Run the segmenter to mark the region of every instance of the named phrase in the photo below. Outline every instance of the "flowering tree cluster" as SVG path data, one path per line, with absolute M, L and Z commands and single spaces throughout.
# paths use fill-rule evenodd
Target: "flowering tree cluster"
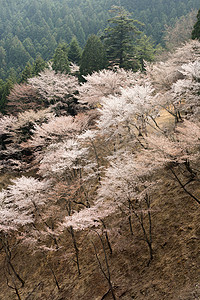
M 52 117 L 47 123 L 43 123 L 40 125 L 35 124 L 35 125 L 32 131 L 33 136 L 32 137 L 30 141 L 31 145 L 36 146 L 47 145 L 53 142 L 58 142 L 68 137 L 73 136 L 86 129 L 89 118 L 87 115 L 80 114 L 75 117 L 69 116 Z
M 164 61 L 157 62 L 154 64 L 147 64 L 146 68 L 147 74 L 151 79 L 152 83 L 153 83 L 156 90 L 162 93 L 170 89 L 172 84 L 176 82 L 179 79 L 183 78 L 183 74 L 179 70 L 183 64 L 192 63 L 200 58 L 199 44 L 200 45 L 198 40 L 194 40 L 185 43 L 184 45 L 178 48 L 172 53 L 167 53 L 167 59 L 163 62 Z
M 79 101 L 82 103 L 87 103 L 91 105 L 99 103 L 100 99 L 107 96 L 112 95 L 119 95 L 121 92 L 121 88 L 132 86 L 139 80 L 139 76 L 131 71 L 126 71 L 120 67 L 115 70 L 104 70 L 97 72 L 92 73 L 91 75 L 83 76 L 86 82 L 81 85 L 78 89 L 79 93 Z
M 114 153 L 110 152 L 108 157 L 104 157 L 105 164 L 110 164 L 111 154 L 116 158 L 123 153 L 130 153 L 123 150 L 130 151 L 137 141 L 141 148 L 140 155 L 136 155 L 137 159 L 146 153 L 150 156 L 154 157 L 153 162 L 159 164 L 164 163 L 164 158 L 159 154 L 160 161 L 155 159 L 158 150 L 150 151 L 152 141 L 156 144 L 163 145 L 163 154 L 165 146 L 171 148 L 169 155 L 182 157 L 185 161 L 183 144 L 172 142 L 160 129 L 158 135 L 154 136 L 147 131 L 159 129 L 156 121 L 159 117 L 159 111 L 163 103 L 159 103 L 159 95 L 156 94 L 158 87 L 155 83 L 154 78 L 160 65 L 166 71 L 166 65 L 183 79 L 171 80 L 161 99 L 165 98 L 166 106 L 171 104 L 175 107 L 177 102 L 181 105 L 180 97 L 186 97 L 185 103 L 191 107 L 195 92 L 197 96 L 199 80 L 199 62 L 193 59 L 198 57 L 197 42 L 192 40 L 191 44 L 186 44 L 182 49 L 178 49 L 173 57 L 167 62 L 156 66 L 150 67 L 152 72 L 149 80 L 146 75 L 137 74 L 121 69 L 114 71 L 108 70 L 99 71 L 85 77 L 86 82 L 79 87 L 79 100 L 91 104 L 98 103 L 96 129 L 89 130 L 90 116 L 85 114 L 80 114 L 75 117 L 69 116 L 53 116 L 49 111 L 25 112 L 17 117 L 4 117 L 1 121 L 1 131 L 14 139 L 16 144 L 23 142 L 17 136 L 21 130 L 26 142 L 23 146 L 38 149 L 37 159 L 39 174 L 45 177 L 52 178 L 62 174 L 63 178 L 68 178 L 71 170 L 75 177 L 79 176 L 82 181 L 89 180 L 89 172 L 95 173 L 97 178 L 101 168 L 100 156 L 94 143 L 99 135 L 105 144 L 113 144 Z M 73 93 L 77 88 L 77 79 L 68 75 L 56 74 L 51 70 L 46 70 L 38 77 L 32 78 L 29 83 L 46 99 L 61 98 Z M 178 56 L 185 51 L 190 52 L 185 61 L 190 59 L 193 61 L 183 65 L 179 60 L 174 67 Z M 26 138 L 23 132 L 27 125 L 27 118 L 32 126 Z M 119 146 L 116 153 L 116 142 Z M 147 67 L 147 75 L 151 71 Z M 193 126 L 191 122 L 186 126 Z M 162 77 L 166 79 L 164 72 Z M 140 169 L 139 166 L 133 170 Z M 146 165 L 144 169 L 149 169 Z
M 175 118 L 175 122 L 180 121 L 184 115 L 194 116 L 198 114 L 198 110 L 199 104 L 198 103 L 199 81 L 199 62 L 200 58 L 199 45 L 200 45 L 198 40 L 188 42 L 173 53 L 169 57 L 165 62 L 157 62 L 156 64 L 147 66 L 147 73 L 151 80 L 157 92 L 158 101 L 158 105 L 168 111 Z
M 119 69 L 115 71 L 108 70 L 99 71 L 85 77 L 86 82 L 79 87 L 79 100 L 91 104 L 98 103 L 96 129 L 89 127 L 91 116 L 84 114 L 79 114 L 75 117 L 69 116 L 54 116 L 47 110 L 35 112 L 31 111 L 19 114 L 18 117 L 5 117 L 1 119 L 1 133 L 7 135 L 16 142 L 26 148 L 38 149 L 36 156 L 37 167 L 40 175 L 44 177 L 54 178 L 55 183 L 58 175 L 62 178 L 63 184 L 73 178 L 80 184 L 80 180 L 85 187 L 92 178 L 98 179 L 104 165 L 110 164 L 113 158 L 118 160 L 121 155 L 126 157 L 122 165 L 129 155 L 129 160 L 134 160 L 131 153 L 133 147 L 141 147 L 139 154 L 135 156 L 138 161 L 146 162 L 146 165 L 133 167 L 130 161 L 129 165 L 139 179 L 134 181 L 134 186 L 142 177 L 138 170 L 149 171 L 148 158 L 153 157 L 154 166 L 175 162 L 171 157 L 176 157 L 176 163 L 183 163 L 189 158 L 185 155 L 188 151 L 185 143 L 175 142 L 159 129 L 156 121 L 159 117 L 160 107 L 182 105 L 180 99 L 184 93 L 185 101 L 184 106 L 188 105 L 192 106 L 199 87 L 199 62 L 193 59 L 199 56 L 195 51 L 198 42 L 194 41 L 177 50 L 175 57 L 186 51 L 191 53 L 184 60 L 193 60 L 187 64 L 175 63 L 175 58 L 171 57 L 168 62 L 155 66 L 150 66 L 152 73 L 149 80 L 147 75 L 135 74 L 130 71 Z M 37 89 L 45 99 L 52 99 L 56 97 L 64 97 L 69 93 L 73 93 L 77 87 L 77 79 L 68 75 L 56 74 L 51 70 L 47 70 L 38 77 L 30 79 L 30 84 Z M 160 65 L 165 71 L 167 66 L 171 67 L 180 79 L 170 81 L 166 91 L 162 93 L 161 102 L 159 102 L 159 94 L 156 94 L 158 87 L 155 83 L 154 78 Z M 99 136 L 105 144 L 113 145 L 107 153 L 108 157 L 99 154 L 95 144 Z M 157 135 L 151 135 L 151 130 L 159 130 Z M 23 133 L 28 125 L 29 129 L 27 136 Z M 192 123 L 184 123 L 189 127 L 194 127 Z M 158 149 L 153 148 L 152 144 L 159 145 Z M 26 143 L 22 144 L 22 135 Z M 160 147 L 163 151 L 158 155 Z M 151 71 L 147 67 L 147 74 Z M 163 78 L 167 76 L 163 72 Z M 116 183 L 117 179 L 111 179 Z M 166 101 L 164 106 L 162 101 Z
M 90 108 L 74 116 L 54 114 L 51 108 L 36 111 L 30 110 L 14 116 L 5 116 L 0 119 L 0 129 L 2 144 L 1 155 L 10 159 L 18 159 L 18 163 L 23 162 L 22 157 L 23 151 L 32 151 L 35 177 L 20 177 L 14 180 L 0 193 L 1 219 L 1 232 L 16 231 L 20 228 L 23 233 L 20 238 L 25 242 L 37 246 L 42 252 L 62 249 L 62 242 L 67 236 L 71 237 L 73 251 L 72 255 L 79 275 L 82 273 L 80 257 L 80 251 L 76 231 L 92 231 L 101 242 L 108 273 L 110 272 L 106 250 L 103 240 L 105 238 L 111 256 L 112 251 L 105 220 L 109 220 L 110 225 L 122 222 L 128 225 L 131 236 L 138 235 L 146 242 L 149 250 L 148 266 L 153 258 L 152 219 L 152 203 L 160 182 L 158 174 L 168 172 L 183 191 L 199 205 L 200 201 L 192 191 L 190 184 L 198 180 L 199 172 L 193 167 L 199 156 L 200 127 L 198 98 L 199 94 L 200 68 L 198 42 L 192 41 L 176 51 L 166 62 L 147 66 L 146 74 L 135 73 L 121 69 L 99 71 L 85 77 L 86 82 L 78 87 L 76 77 L 55 73 L 51 70 L 47 70 L 38 77 L 32 78 L 29 82 L 47 102 L 65 98 L 78 90 L 79 102 L 89 104 Z M 159 127 L 159 119 L 163 108 L 174 116 L 173 130 Z M 95 243 L 93 242 L 96 259 L 105 278 L 109 279 L 101 263 Z M 52 268 L 51 270 L 59 290 L 59 285 Z M 134 221 L 138 231 L 134 233 Z M 181 57 L 186 52 L 187 56 Z
M 16 116 L 12 116 L 6 115 L 0 119 L 0 127 L 1 149 L 0 154 L 2 158 L 1 163 L 1 168 L 11 170 L 15 169 L 18 170 L 25 167 L 25 165 L 23 161 L 24 151 L 27 151 L 27 147 L 22 146 L 24 142 L 28 140 L 31 137 L 33 128 L 36 124 L 40 124 L 46 122 L 54 116 L 49 109 L 43 109 L 36 112 L 34 110 L 30 110 L 20 113 Z
M 176 100 L 176 102 L 178 97 L 184 99 L 183 111 L 184 111 L 188 114 L 192 115 L 193 117 L 198 116 L 199 112 L 199 103 L 198 99 L 200 87 L 200 60 L 196 60 L 196 61 L 186 64 L 182 65 L 180 72 L 185 76 L 184 80 L 178 80 L 172 87 L 172 94 Z
M 59 72 L 57 73 L 53 70 L 51 68 L 47 68 L 36 76 L 28 79 L 28 83 L 15 84 L 10 93 L 7 99 L 8 100 L 7 107 L 7 112 L 11 114 L 16 114 L 25 110 L 29 110 L 31 109 L 36 111 L 43 108 L 51 106 L 52 110 L 56 113 L 60 114 L 75 113 L 75 108 L 74 103 L 77 102 L 75 97 L 79 84 L 77 76 L 63 74 Z M 71 70 L 71 74 L 77 73 L 77 66 L 72 63 Z
M 41 109 L 44 105 L 43 101 L 38 93 L 37 89 L 33 88 L 32 86 L 25 83 L 21 84 L 15 84 L 13 88 L 7 98 L 8 101 L 7 110 L 9 112 L 12 114 L 17 114 L 18 112 L 22 112 L 25 110 L 33 109 L 36 110 Z
M 11 185 L 8 186 L 6 190 L 2 190 L 0 195 L 1 199 L 1 231 L 17 230 L 17 228 L 22 227 L 28 224 L 34 223 L 34 210 L 44 205 L 46 200 L 44 196 L 44 192 L 46 192 L 50 184 L 46 181 L 40 181 L 31 177 L 22 176 L 21 178 L 14 179 L 11 181 Z
M 130 135 L 134 136 L 136 131 L 138 135 L 146 134 L 146 127 L 147 123 L 151 118 L 155 118 L 158 112 L 155 106 L 155 98 L 153 94 L 154 89 L 150 83 L 145 80 L 143 85 L 139 85 L 137 84 L 133 87 L 121 89 L 121 95 L 115 96 L 111 95 L 102 99 L 100 103 L 102 107 L 98 109 L 100 115 L 99 119 L 97 123 L 98 127 L 105 132 L 106 130 L 112 132 L 116 135 L 118 133 L 125 137 L 130 134 Z
M 72 95 L 76 92 L 78 84 L 78 80 L 77 77 L 60 73 L 56 73 L 55 71 L 50 69 L 46 69 L 46 70 L 39 74 L 39 76 L 35 77 L 29 79 L 28 82 L 34 89 L 36 89 L 43 99 L 44 99 L 48 102 L 54 101 L 60 99 L 65 99 L 68 95 Z

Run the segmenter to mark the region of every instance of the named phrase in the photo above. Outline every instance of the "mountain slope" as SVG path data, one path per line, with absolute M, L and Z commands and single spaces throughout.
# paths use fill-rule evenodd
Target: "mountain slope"
M 119 0 L 86 0 L 88 1 L 78 0 L 74 1 L 68 0 L 55 1 L 49 0 L 36 0 L 32 1 L 24 0 L 9 0 L 11 1 L 0 0 L 0 75 L 1 78 L 5 78 L 9 73 L 10 68 L 14 67 L 18 73 L 24 67 L 27 61 L 35 59 L 38 54 L 42 56 L 44 60 L 49 60 L 52 56 L 55 49 L 59 42 L 64 41 L 69 43 L 74 34 L 82 47 L 85 43 L 89 34 L 96 34 L 105 28 L 107 21 L 110 16 L 109 11 L 112 5 L 119 5 Z M 122 0 L 120 4 L 133 14 L 133 18 L 137 19 L 145 24 L 144 31 L 148 36 L 152 36 L 153 40 L 157 43 L 162 42 L 162 36 L 165 24 L 172 25 L 181 16 L 186 14 L 192 9 L 199 9 L 199 0 L 193 0 L 188 1 L 184 0 L 175 1 L 169 0 L 166 1 L 162 0 L 146 0 L 138 1 Z

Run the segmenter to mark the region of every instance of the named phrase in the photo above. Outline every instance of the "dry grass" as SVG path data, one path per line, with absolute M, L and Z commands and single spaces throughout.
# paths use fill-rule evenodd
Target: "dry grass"
M 185 300 L 200 299 L 199 275 L 200 255 L 200 207 L 182 191 L 178 185 L 170 179 L 166 171 L 159 175 L 163 182 L 159 190 L 152 200 L 153 244 L 154 258 L 147 268 L 148 256 L 148 250 L 144 241 L 140 240 L 142 236 L 140 228 L 135 221 L 134 236 L 130 234 L 127 217 L 120 213 L 105 220 L 109 230 L 109 235 L 113 250 L 112 256 L 107 250 L 112 281 L 114 286 L 117 299 L 127 300 L 132 299 L 159 300 L 163 299 Z M 52 266 L 62 289 L 58 292 L 51 272 L 42 255 L 38 254 L 33 255 L 23 247 L 19 247 L 12 262 L 25 281 L 25 287 L 20 290 L 22 300 L 52 299 L 57 300 L 65 299 L 78 300 L 101 300 L 108 289 L 108 285 L 100 270 L 94 255 L 94 251 L 91 241 L 92 239 L 98 249 L 99 257 L 105 267 L 105 260 L 99 239 L 87 232 L 79 232 L 76 237 L 79 244 L 80 256 L 81 275 L 79 277 L 73 259 L 73 249 L 70 235 L 65 234 L 59 242 L 63 247 L 57 254 L 49 255 L 48 260 Z M 7 287 L 3 270 L 3 255 L 1 255 L 1 263 L 0 276 L 1 280 L 0 299 L 5 300 L 18 299 L 13 291 Z M 199 185 L 193 182 L 192 190 L 198 195 L 200 191 Z M 110 293 L 105 299 L 112 299 Z
M 152 219 L 153 253 L 154 257 L 149 266 L 147 266 L 148 258 L 148 249 L 146 244 L 142 239 L 141 229 L 134 218 L 133 236 L 130 232 L 127 216 L 120 212 L 105 219 L 113 251 L 112 255 L 107 251 L 112 283 L 114 287 L 117 300 L 129 300 L 133 299 L 142 300 L 187 300 L 200 299 L 200 286 L 199 282 L 200 274 L 200 206 L 184 192 L 175 181 L 170 178 L 167 170 L 162 170 L 157 176 L 162 182 L 158 190 L 152 199 Z M 33 254 L 24 247 L 19 245 L 13 249 L 13 264 L 25 282 L 24 288 L 19 289 L 21 300 L 112 300 L 111 293 L 102 298 L 108 290 L 108 284 L 99 268 L 91 241 L 93 241 L 98 250 L 98 255 L 105 269 L 105 257 L 101 245 L 97 236 L 88 231 L 76 233 L 80 254 L 80 263 L 81 273 L 79 277 L 74 261 L 73 246 L 70 234 L 66 233 L 57 241 L 62 247 L 57 253 L 49 254 L 47 258 L 55 273 L 61 289 L 58 291 L 50 269 L 42 254 L 40 253 Z M 7 288 L 4 270 L 4 253 L 0 251 L 0 300 L 15 300 L 17 297 L 13 289 Z M 162 128 L 174 126 L 174 119 L 169 117 L 168 112 L 162 111 L 160 117 L 157 121 Z M 189 189 L 198 196 L 200 192 L 199 182 L 194 180 Z M 2 177 L 0 184 L 6 186 L 9 179 Z

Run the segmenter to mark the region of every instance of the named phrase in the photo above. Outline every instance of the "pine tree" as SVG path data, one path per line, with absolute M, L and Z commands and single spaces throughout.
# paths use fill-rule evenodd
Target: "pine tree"
M 137 59 L 139 66 L 139 67 L 143 72 L 145 69 L 145 61 L 153 61 L 154 59 L 154 55 L 156 51 L 153 44 L 150 39 L 150 38 L 145 35 L 143 35 L 136 41 L 135 50 L 135 55 Z M 137 68 L 137 63 L 136 66 Z
M 82 51 L 77 40 L 76 36 L 74 36 L 71 41 L 70 45 L 69 46 L 68 57 L 69 61 L 70 61 L 77 64 L 80 62 L 81 54 Z
M 22 43 L 18 38 L 17 36 L 16 36 L 12 38 L 10 46 L 8 53 L 8 58 L 11 62 L 12 61 L 14 67 L 17 67 L 18 65 L 23 66 L 25 66 L 27 61 L 29 61 L 31 58 L 29 54 L 24 47 Z
M 86 43 L 81 59 L 80 67 L 80 71 L 81 75 L 85 75 L 90 74 L 94 71 L 98 71 L 105 68 L 107 65 L 106 53 L 103 45 L 100 39 L 95 35 L 90 35 Z
M 54 71 L 64 73 L 69 73 L 70 69 L 69 67 L 68 54 L 68 48 L 66 43 L 62 43 L 64 44 L 59 44 L 55 51 L 53 58 L 53 62 L 52 67 Z
M 110 12 L 115 14 L 115 16 L 108 20 L 109 26 L 105 29 L 105 33 L 103 37 L 105 41 L 105 44 L 107 49 L 107 53 L 110 63 L 119 65 L 120 68 L 131 68 L 131 62 L 134 58 L 133 43 L 133 35 L 137 35 L 141 33 L 135 25 L 143 25 L 138 21 L 130 18 L 130 13 L 122 7 L 118 6 L 113 6 Z
M 0 62 L 1 66 L 6 66 L 6 53 L 5 49 L 1 46 L 0 47 Z
M 31 62 L 28 62 L 25 67 L 23 71 L 22 70 L 21 78 L 20 82 L 27 82 L 27 79 L 32 77 L 33 73 L 33 68 L 31 64 L 29 63 Z
M 11 76 L 9 76 L 5 83 L 2 81 L 0 81 L 0 112 L 5 113 L 5 109 L 7 102 L 7 96 L 9 95 L 10 91 L 12 88 L 14 84 L 14 78 L 13 80 Z
M 197 21 L 194 26 L 192 33 L 192 39 L 199 39 L 200 41 L 200 11 L 199 9 L 197 16 Z
M 44 69 L 48 67 L 48 66 L 47 62 L 44 61 L 41 56 L 37 56 L 37 57 L 33 65 L 33 75 L 37 76 L 40 72 L 44 71 Z

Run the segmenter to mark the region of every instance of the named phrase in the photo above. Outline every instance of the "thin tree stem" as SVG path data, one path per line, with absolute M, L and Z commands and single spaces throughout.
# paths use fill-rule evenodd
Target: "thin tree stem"
M 185 192 L 199 204 L 200 204 L 200 200 L 197 198 L 185 188 L 185 185 L 183 184 L 182 183 L 178 177 L 175 172 L 171 167 L 170 170 L 181 187 Z

